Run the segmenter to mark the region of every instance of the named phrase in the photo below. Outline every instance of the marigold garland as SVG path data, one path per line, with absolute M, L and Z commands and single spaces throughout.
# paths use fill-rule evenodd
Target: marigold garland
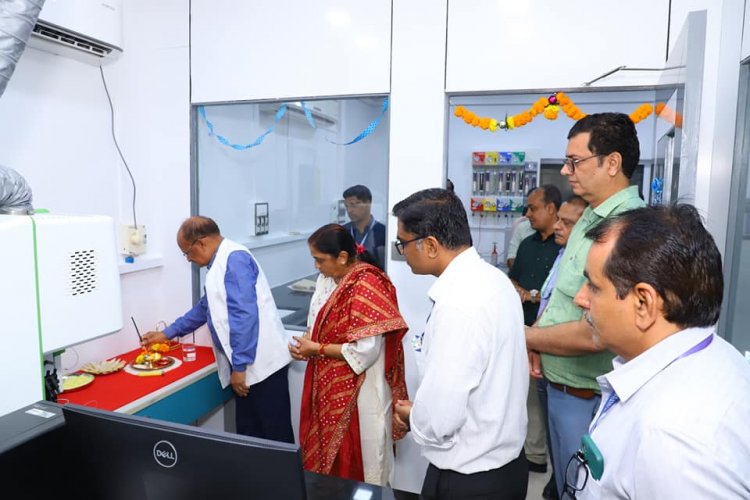
M 547 120 L 556 120 L 561 109 L 571 119 L 577 121 L 587 116 L 564 92 L 557 92 L 547 97 L 541 97 L 527 110 L 511 116 L 506 115 L 504 119 L 499 121 L 489 117 L 480 117 L 470 110 L 460 105 L 454 109 L 455 116 L 463 119 L 467 124 L 494 132 L 499 129 L 508 130 L 524 126 L 532 121 L 536 116 L 542 114 Z M 682 116 L 670 109 L 663 103 L 657 103 L 656 108 L 656 115 L 674 124 L 678 127 L 682 127 Z M 654 111 L 654 107 L 647 103 L 643 103 L 629 115 L 632 121 L 636 124 L 651 115 Z

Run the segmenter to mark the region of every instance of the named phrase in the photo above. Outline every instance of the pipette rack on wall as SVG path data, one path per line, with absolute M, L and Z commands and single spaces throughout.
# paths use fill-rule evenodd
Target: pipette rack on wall
M 472 153 L 472 194 L 470 204 L 472 215 L 478 213 L 482 216 L 493 216 L 497 217 L 501 214 L 509 215 L 520 214 L 523 210 L 528 192 L 537 186 L 537 179 L 538 171 L 536 162 L 526 160 L 526 154 L 522 152 L 481 151 Z

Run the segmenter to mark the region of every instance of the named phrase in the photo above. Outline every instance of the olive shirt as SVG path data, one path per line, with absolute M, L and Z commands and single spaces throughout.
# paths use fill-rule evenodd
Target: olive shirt
M 633 209 L 645 206 L 645 202 L 639 197 L 637 186 L 630 186 L 613 195 L 595 208 L 587 207 L 571 232 L 559 266 L 557 281 L 547 306 L 538 322 L 538 326 L 544 327 L 574 321 L 579 321 L 583 311 L 573 303 L 573 299 L 585 281 L 584 272 L 587 256 L 593 241 L 585 237 L 586 232 L 605 218 Z M 542 353 L 542 365 L 545 378 L 552 382 L 578 388 L 594 389 L 598 394 L 601 390 L 595 378 L 611 371 L 614 355 L 608 351 L 576 356 L 560 356 Z

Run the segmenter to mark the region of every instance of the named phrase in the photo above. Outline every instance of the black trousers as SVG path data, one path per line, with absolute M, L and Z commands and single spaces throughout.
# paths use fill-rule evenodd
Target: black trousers
M 247 397 L 239 397 L 235 394 L 236 413 L 235 418 L 238 435 L 239 434 L 290 443 L 294 443 L 294 438 L 291 420 L 291 413 L 287 374 L 288 370 L 288 364 L 259 383 L 251 385 Z
M 425 500 L 525 500 L 528 486 L 528 465 L 522 449 L 518 458 L 499 468 L 487 471 L 470 474 L 464 474 L 450 470 L 441 470 L 431 464 L 428 467 L 421 494 Z

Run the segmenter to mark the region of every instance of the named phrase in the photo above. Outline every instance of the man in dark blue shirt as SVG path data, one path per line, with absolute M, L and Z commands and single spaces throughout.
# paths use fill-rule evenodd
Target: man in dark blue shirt
M 356 185 L 344 190 L 343 196 L 350 221 L 343 226 L 349 230 L 356 243 L 363 246 L 370 254 L 376 258 L 378 266 L 383 270 L 385 269 L 385 250 L 386 230 L 383 224 L 375 220 L 371 213 L 372 197 L 371 191 L 365 185 Z

